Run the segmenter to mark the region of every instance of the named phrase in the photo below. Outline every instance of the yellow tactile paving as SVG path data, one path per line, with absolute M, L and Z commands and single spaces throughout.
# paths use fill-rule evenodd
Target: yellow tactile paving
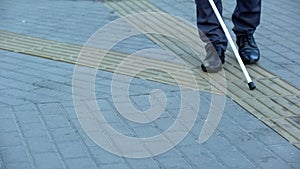
M 0 49 L 9 50 L 15 52 L 23 53 L 55 60 L 76 64 L 76 60 L 83 46 L 69 44 L 57 42 L 49 40 L 48 39 L 49 43 L 47 43 L 42 39 L 30 37 L 14 33 L 4 31 L 0 31 Z M 195 89 L 207 91 L 212 91 L 208 82 L 208 75 L 204 74 L 201 76 L 196 76 L 197 84 L 197 88 L 191 81 L 192 79 L 190 73 L 186 66 L 181 65 L 162 61 L 153 59 L 150 59 L 138 56 L 131 56 L 131 60 L 128 64 L 126 69 L 121 69 L 124 71 L 119 73 L 128 75 L 132 75 L 136 69 L 146 67 L 150 67 L 157 68 L 157 70 L 148 70 L 141 72 L 136 76 L 144 79 L 153 80 L 169 84 L 175 85 L 173 79 L 169 78 L 167 74 L 158 70 L 166 70 L 169 72 L 174 72 L 178 77 L 183 86 Z M 90 54 L 81 64 L 88 66 L 110 71 L 114 71 L 123 60 L 129 55 L 110 51 L 108 52 L 106 50 L 100 49 L 94 49 L 89 49 Z M 97 64 L 99 60 L 99 53 L 103 53 L 107 53 L 100 65 Z
M 268 125 L 296 146 L 300 148 L 300 121 L 300 93 L 299 89 L 289 84 L 283 80 L 258 66 L 247 66 L 249 72 L 258 87 L 256 91 L 249 91 L 245 83 L 241 79 L 243 75 L 231 52 L 227 52 L 227 59 L 224 67 L 226 75 L 227 85 L 227 96 Z M 195 67 L 201 62 L 189 49 L 173 39 L 164 37 L 160 35 L 146 34 L 150 39 L 163 48 L 171 51 L 175 53 L 179 56 L 191 56 L 182 58 L 189 66 L 185 66 L 164 61 L 146 58 L 138 56 L 132 56 L 132 62 L 119 73 L 130 75 L 134 72 L 134 68 L 145 67 L 153 67 L 174 72 L 180 78 L 180 83 L 186 87 L 211 92 L 219 92 L 216 88 L 212 91 L 208 76 Z M 7 32 L 0 30 L 0 49 L 8 50 L 32 55 L 74 64 L 83 46 L 64 43 Z M 174 17 L 157 18 L 148 14 L 146 18 L 129 18 L 128 22 L 132 23 L 136 27 L 141 30 L 147 31 L 146 24 L 153 29 L 157 28 L 172 33 L 182 32 L 179 36 L 187 37 L 196 44 L 199 40 L 197 33 L 192 26 L 181 22 L 175 30 L 169 26 L 170 22 L 174 21 Z M 157 8 L 144 0 L 124 0 L 122 1 L 106 1 L 106 5 L 117 12 L 122 16 L 139 12 L 162 12 Z M 128 55 L 116 52 L 109 51 L 100 66 L 94 64 L 99 60 L 97 53 L 106 53 L 106 50 L 98 49 L 90 49 L 91 54 L 88 60 L 80 64 L 114 72 L 118 66 Z M 169 77 L 166 73 L 155 70 L 147 70 L 137 75 L 137 77 L 169 84 L 175 85 L 174 80 Z M 196 78 L 198 86 L 195 86 L 191 80 L 191 70 Z M 203 44 L 199 44 L 199 49 L 198 53 L 204 53 L 203 48 Z

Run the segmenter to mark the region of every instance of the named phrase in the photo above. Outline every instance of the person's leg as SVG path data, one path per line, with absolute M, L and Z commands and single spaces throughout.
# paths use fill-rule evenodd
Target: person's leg
M 208 0 L 195 0 L 196 4 L 197 16 L 197 26 L 199 30 L 199 34 L 202 41 L 203 41 L 207 44 L 205 48 L 206 50 L 206 56 L 201 67 L 203 71 L 208 72 L 217 72 L 221 70 L 222 69 L 222 65 L 225 61 L 225 57 L 224 53 L 227 47 L 227 40 L 225 35 L 218 21 Z M 216 5 L 220 12 L 221 14 L 222 12 L 222 4 L 221 0 L 214 0 Z
M 260 56 L 259 50 L 257 46 L 253 37 L 253 35 L 256 29 L 260 22 L 261 10 L 261 0 L 237 0 L 237 5 L 234 12 L 232 16 L 232 19 L 234 26 L 233 30 L 237 36 L 237 43 L 241 57 L 245 64 L 250 64 L 255 63 L 259 60 Z
M 208 0 L 195 0 L 196 4 L 197 16 L 197 26 L 200 32 L 200 38 L 206 43 L 207 43 L 211 42 L 212 44 L 220 46 L 222 49 L 226 50 L 227 44 L 227 40 L 225 35 L 210 5 Z M 220 0 L 214 0 L 215 3 L 217 7 L 220 12 L 221 15 L 222 13 L 222 1 Z
M 248 33 L 253 34 L 255 31 L 260 22 L 261 10 L 261 0 L 237 0 L 237 4 L 234 12 L 232 16 L 232 20 L 234 25 L 233 31 L 237 34 L 242 33 Z

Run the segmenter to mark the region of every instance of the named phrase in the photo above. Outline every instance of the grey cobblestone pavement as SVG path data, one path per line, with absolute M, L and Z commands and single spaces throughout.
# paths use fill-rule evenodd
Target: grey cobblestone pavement
M 300 165 L 300 151 L 295 147 L 231 100 L 227 98 L 224 114 L 218 128 L 212 137 L 205 144 L 198 144 L 197 140 L 207 114 L 212 96 L 208 93 L 200 92 L 201 99 L 199 115 L 194 126 L 182 142 L 169 151 L 157 156 L 141 159 L 134 159 L 117 156 L 104 150 L 92 141 L 81 127 L 75 112 L 72 96 L 72 82 L 74 65 L 12 52 L 0 50 L 0 169 L 84 169 L 96 168 L 107 169 L 208 169 L 231 168 L 248 169 L 258 168 L 267 169 L 298 169 Z M 86 41 L 95 31 L 119 16 L 98 1 L 44 0 L 35 1 L 27 0 L 0 0 L 0 30 L 4 30 L 63 42 L 83 45 Z M 263 57 L 259 64 L 263 67 L 299 88 L 299 45 L 300 31 L 298 21 L 300 14 L 298 9 L 300 4 L 297 0 L 286 1 L 282 0 L 265 0 L 263 6 L 262 24 L 257 31 L 256 38 L 261 48 Z M 158 119 L 146 125 L 133 123 L 124 118 L 115 108 L 111 95 L 111 80 L 114 73 L 98 70 L 96 76 L 96 94 L 97 102 L 104 116 L 112 127 L 127 136 L 144 137 L 154 136 L 172 125 L 180 109 L 180 91 L 177 87 L 135 78 L 131 83 L 129 94 L 135 107 L 141 110 L 149 108 L 148 93 L 154 89 L 163 89 L 168 100 L 166 110 Z M 193 0 L 148 0 L 168 13 L 181 17 L 192 23 L 195 21 L 194 4 Z M 132 53 L 139 50 L 158 47 L 145 36 L 140 35 L 126 40 L 115 46 L 114 50 L 122 52 Z M 224 15 L 228 24 L 234 1 L 224 1 Z

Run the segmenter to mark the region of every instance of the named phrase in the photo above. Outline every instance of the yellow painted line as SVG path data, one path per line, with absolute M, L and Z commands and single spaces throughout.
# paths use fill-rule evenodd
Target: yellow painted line
M 245 83 L 241 82 L 243 75 L 231 52 L 226 52 L 226 63 L 224 67 L 226 71 L 227 87 L 227 95 L 245 109 L 261 120 L 280 134 L 300 149 L 300 120 L 290 120 L 293 119 L 300 119 L 300 90 L 264 69 L 255 65 L 247 66 L 249 72 L 258 87 L 258 89 L 254 91 L 250 91 L 245 87 Z M 153 18 L 150 13 L 143 18 L 139 17 L 135 18 L 130 16 L 127 20 L 139 30 L 146 31 L 149 29 L 155 30 L 158 32 L 162 30 L 167 32 L 179 34 L 186 38 L 187 38 L 196 43 L 200 40 L 199 39 L 195 30 L 191 25 L 181 22 L 175 27 L 171 26 L 173 22 L 179 23 L 177 19 L 173 17 L 156 17 L 153 13 Z M 104 3 L 110 8 L 116 12 L 121 16 L 126 16 L 133 14 L 147 12 L 164 12 L 146 0 L 129 0 L 115 1 L 105 0 Z M 200 63 L 196 56 L 191 53 L 189 48 L 186 48 L 179 43 L 170 38 L 163 37 L 158 35 L 146 34 L 150 39 L 163 48 L 171 51 L 181 56 L 182 54 L 184 60 L 190 65 L 190 69 L 194 69 L 201 64 Z M 205 53 L 203 50 L 203 44 L 199 43 L 199 49 L 198 53 Z

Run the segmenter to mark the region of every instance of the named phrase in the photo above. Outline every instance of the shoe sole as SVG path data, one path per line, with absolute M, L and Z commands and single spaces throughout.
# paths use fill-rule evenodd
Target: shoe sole
M 216 73 L 222 70 L 222 67 L 214 68 L 207 70 L 207 68 L 203 65 L 201 65 L 201 69 L 205 72 L 210 73 Z

